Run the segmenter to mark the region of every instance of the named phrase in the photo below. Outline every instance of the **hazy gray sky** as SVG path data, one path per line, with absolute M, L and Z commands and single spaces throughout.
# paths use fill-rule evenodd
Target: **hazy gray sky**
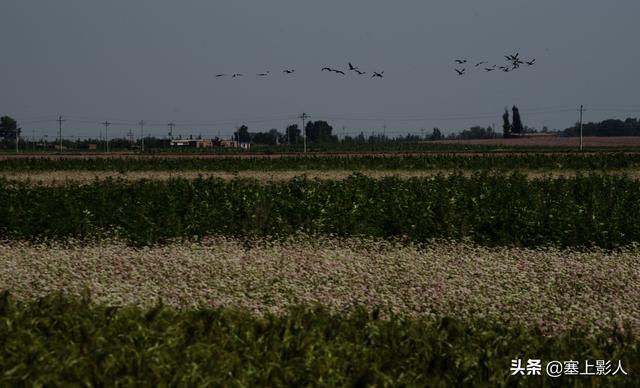
M 0 113 L 18 118 L 26 136 L 57 133 L 56 117 L 63 114 L 65 135 L 97 136 L 102 121 L 111 120 L 110 134 L 121 136 L 143 118 L 150 124 L 145 129 L 157 135 L 166 135 L 168 121 L 176 122 L 175 134 L 229 135 L 236 126 L 246 123 L 252 132 L 276 127 L 281 130 L 303 111 L 334 126 L 335 133 L 381 131 L 386 124 L 388 134 L 427 131 L 436 126 L 447 132 L 475 125 L 499 125 L 504 106 L 519 105 L 525 126 L 565 128 L 577 120 L 579 104 L 587 106 L 586 121 L 612 117 L 640 116 L 640 39 L 636 28 L 640 17 L 639 0 L 397 0 L 318 1 L 298 0 L 247 1 L 89 0 L 2 0 L 1 6 Z M 509 73 L 480 71 L 467 63 L 468 74 L 458 77 L 454 71 L 456 57 L 504 65 L 504 54 L 519 52 L 524 59 L 537 58 L 536 65 Z M 319 71 L 324 65 L 345 69 L 349 60 L 366 71 L 385 71 L 383 79 L 348 74 L 344 77 Z M 242 78 L 214 77 L 216 73 L 244 73 Z M 295 67 L 296 73 L 286 77 L 281 70 Z M 270 70 L 270 77 L 258 78 L 254 74 Z

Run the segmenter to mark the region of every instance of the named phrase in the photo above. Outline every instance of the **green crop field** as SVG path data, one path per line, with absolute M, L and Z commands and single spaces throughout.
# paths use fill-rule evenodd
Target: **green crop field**
M 615 152 L 575 153 L 460 153 L 418 154 L 215 157 L 193 156 L 17 158 L 0 159 L 0 300 L 0 386 L 114 386 L 300 386 L 635 386 L 639 385 L 640 292 L 640 205 L 639 154 Z M 511 376 L 513 359 L 608 361 L 623 363 L 627 376 Z M 263 180 L 260 174 L 282 173 L 283 179 Z M 46 185 L 30 178 L 52 174 Z M 295 175 L 315 171 L 322 179 Z M 229 177 L 203 176 L 216 171 Z

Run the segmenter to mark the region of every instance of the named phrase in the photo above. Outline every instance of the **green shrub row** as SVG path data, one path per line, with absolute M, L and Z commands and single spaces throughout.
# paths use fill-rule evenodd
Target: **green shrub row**
M 246 312 L 218 308 L 177 311 L 159 305 L 147 310 L 91 304 L 88 299 L 70 299 L 56 294 L 30 303 L 16 304 L 5 291 L 0 297 L 0 386 L 357 386 L 386 386 L 455 387 L 544 386 L 636 387 L 640 385 L 640 342 L 628 332 L 618 330 L 590 335 L 577 331 L 549 337 L 543 335 L 536 327 L 503 326 L 484 321 L 464 322 L 449 318 L 424 320 L 396 317 L 390 320 L 379 320 L 376 311 L 357 310 L 347 315 L 333 315 L 318 307 L 297 307 L 281 315 L 253 316 Z M 611 360 L 615 369 L 619 359 L 627 375 L 603 376 L 563 376 L 556 379 L 544 376 L 512 376 L 510 371 L 512 359 L 539 359 L 543 362 L 574 360 L 580 361 Z
M 249 180 L 208 179 L 129 182 L 109 179 L 86 185 L 72 184 L 56 187 L 45 187 L 0 180 L 0 233 L 12 238 L 85 238 L 112 234 L 139 244 L 151 244 L 174 238 L 210 235 L 246 236 L 287 236 L 301 231 L 311 234 L 331 234 L 340 236 L 407 237 L 415 241 L 427 241 L 434 238 L 468 239 L 484 245 L 538 246 L 542 245 L 575 246 L 597 245 L 608 248 L 640 242 L 640 182 L 620 176 L 593 175 L 559 179 L 529 180 L 522 174 L 497 174 L 477 173 L 469 177 L 458 174 L 412 179 L 387 178 L 378 180 L 356 174 L 343 181 L 310 180 L 305 178 L 264 184 Z
M 173 158 L 158 156 L 151 158 L 92 158 L 82 159 L 64 158 L 57 160 L 49 160 L 42 158 L 7 159 L 0 161 L 0 171 L 46 171 L 69 170 L 108 171 L 187 170 L 218 171 L 262 170 L 266 171 L 281 170 L 362 170 L 366 169 L 405 170 L 460 169 L 470 170 L 493 169 L 575 170 L 594 170 L 631 168 L 640 166 L 640 153 L 622 153 L 568 154 L 555 153 L 545 154 L 474 154 L 453 154 L 398 155 L 374 156 L 350 156 L 340 155 L 303 157 L 299 156 L 270 157 L 225 157 L 207 158 L 195 156 L 180 158 Z

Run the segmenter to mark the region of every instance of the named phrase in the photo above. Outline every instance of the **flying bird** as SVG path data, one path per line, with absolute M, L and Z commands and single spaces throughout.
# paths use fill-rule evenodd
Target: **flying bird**
M 340 74 L 345 75 L 345 72 L 341 71 L 342 70 L 332 69 L 333 72 Z
M 232 78 L 240 77 L 244 75 L 243 74 L 237 73 L 236 73 L 232 75 Z
M 282 71 L 287 74 L 292 74 L 295 70 L 296 69 L 286 69 Z
M 463 68 L 462 70 L 456 69 L 455 70 L 458 74 L 459 75 L 463 75 L 465 73 L 465 69 Z
M 384 71 L 380 72 L 373 72 L 372 78 L 376 77 L 383 78 L 383 75 Z
M 532 59 L 531 61 L 525 61 L 525 62 L 527 65 L 531 66 L 535 63 L 536 59 Z
M 486 61 L 482 61 L 477 63 L 476 62 L 475 67 L 479 67 L 480 65 L 488 63 Z
M 362 71 L 356 69 L 355 71 L 360 75 L 366 74 L 366 72 Z
M 459 64 L 463 64 L 467 62 L 467 60 L 466 59 L 462 60 L 460 59 L 456 59 L 455 62 Z
M 324 70 L 329 71 L 330 71 L 330 72 L 334 70 L 328 67 L 324 67 L 320 70 L 322 71 L 326 71 Z
M 358 70 L 358 67 L 353 66 L 350 61 L 349 63 L 348 61 L 349 70 Z
M 215 77 L 221 77 L 227 75 L 225 74 L 216 74 Z
M 261 73 L 257 74 L 259 76 L 264 77 L 262 76 L 267 76 L 270 72 L 271 71 L 267 71 L 265 73 Z
M 495 68 L 484 68 L 485 71 L 490 72 L 495 70 Z

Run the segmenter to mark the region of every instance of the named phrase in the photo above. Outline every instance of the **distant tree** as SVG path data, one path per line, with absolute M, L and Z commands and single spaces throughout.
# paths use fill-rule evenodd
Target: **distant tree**
M 268 132 L 259 132 L 250 134 L 251 139 L 252 143 L 257 144 L 270 145 L 274 145 L 278 144 L 279 136 L 279 132 L 275 129 L 273 129 Z
M 306 124 L 306 130 L 307 140 L 314 143 L 329 142 L 337 142 L 337 136 L 332 135 L 332 127 L 325 121 L 320 120 L 315 122 L 311 121 Z
M 2 116 L 0 119 L 0 138 L 7 140 L 15 140 L 19 136 L 21 129 L 17 125 L 17 121 L 9 116 Z
M 299 139 L 301 135 L 301 130 L 299 129 L 297 124 L 292 124 L 294 125 L 290 125 L 286 128 L 285 135 L 286 138 L 288 143 L 293 144 L 297 144 Z
M 436 127 L 437 128 L 433 128 L 433 131 L 430 137 L 430 140 L 440 140 L 444 138 L 444 137 L 439 129 Z
M 586 136 L 640 136 L 640 120 L 633 118 L 628 118 L 623 121 L 616 119 L 609 119 L 594 123 L 594 122 L 585 123 L 583 126 L 583 134 Z M 568 136 L 578 136 L 580 132 L 580 128 L 579 123 L 575 123 L 573 127 L 568 128 L 564 130 L 564 134 Z
M 461 132 L 457 137 L 459 139 L 466 139 L 464 140 L 473 139 L 490 139 L 495 137 L 495 133 L 491 127 L 485 128 L 479 126 L 475 126 Z
M 505 111 L 502 117 L 503 121 L 503 137 L 507 139 L 510 135 L 511 129 L 511 125 L 509 121 L 509 113 L 507 108 L 505 108 Z
M 522 133 L 524 128 L 520 117 L 518 108 L 514 105 L 512 108 L 512 123 L 511 130 L 513 133 L 520 134 Z
M 236 140 L 242 143 L 250 142 L 251 138 L 248 129 L 249 128 L 245 125 L 240 126 L 242 127 L 237 128 L 237 130 L 235 134 L 236 136 Z

